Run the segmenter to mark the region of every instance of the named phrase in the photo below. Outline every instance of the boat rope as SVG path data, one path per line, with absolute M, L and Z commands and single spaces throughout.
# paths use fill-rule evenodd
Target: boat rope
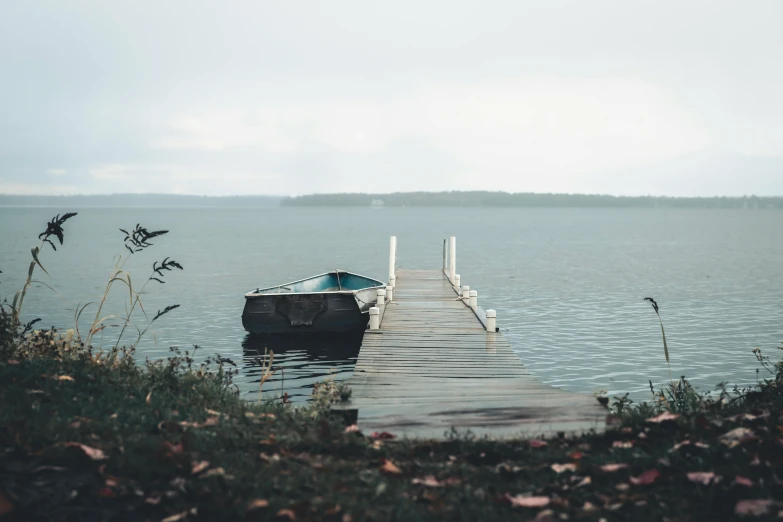
M 336 269 L 335 272 L 337 278 L 338 286 L 338 291 L 342 291 L 340 279 L 339 273 L 339 269 Z

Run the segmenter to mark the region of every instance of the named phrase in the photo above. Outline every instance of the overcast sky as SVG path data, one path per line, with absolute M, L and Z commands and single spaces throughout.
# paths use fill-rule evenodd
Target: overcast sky
M 0 193 L 37 194 L 160 192 L 199 194 L 293 194 L 350 191 L 471 190 L 687 195 L 783 194 L 783 1 L 552 1 L 348 1 L 308 2 L 167 0 L 154 2 L 3 0 L 0 15 Z

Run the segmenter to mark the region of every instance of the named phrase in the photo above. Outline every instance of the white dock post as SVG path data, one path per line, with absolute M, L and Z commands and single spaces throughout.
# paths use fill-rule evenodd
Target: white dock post
M 386 290 L 384 289 L 379 289 L 378 288 L 377 293 L 376 308 L 377 306 L 382 313 L 382 311 L 385 306 Z
M 469 301 L 470 286 L 466 285 L 461 287 L 462 289 L 462 297 L 466 305 Z
M 449 276 L 453 284 L 455 278 L 456 272 L 456 238 L 452 235 L 449 239 Z
M 455 287 L 459 288 L 461 285 L 460 286 L 461 281 L 459 273 L 454 276 L 454 281 L 453 283 Z
M 496 311 L 489 308 L 486 312 L 486 330 L 489 332 L 496 332 Z
M 469 293 L 469 306 L 472 308 L 476 309 L 478 305 L 477 306 L 477 302 L 478 294 L 476 290 L 470 290 Z
M 387 297 L 389 303 L 391 303 L 393 299 L 393 287 L 391 286 L 387 286 L 386 289 L 386 299 Z
M 395 287 L 396 285 L 396 276 L 392 275 L 389 280 L 389 286 Z
M 380 327 L 380 311 L 378 307 L 371 307 L 369 310 L 369 330 L 378 330 Z
M 389 275 L 390 279 L 396 275 L 396 258 L 397 240 L 396 236 L 390 236 L 390 241 L 389 264 Z

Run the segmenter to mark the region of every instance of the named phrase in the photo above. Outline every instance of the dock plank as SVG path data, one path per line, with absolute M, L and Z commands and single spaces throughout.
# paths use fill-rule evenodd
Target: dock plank
M 340 408 L 358 410 L 358 425 L 364 432 L 387 431 L 403 436 L 421 438 L 443 438 L 453 430 L 495 437 L 524 436 L 546 436 L 561 433 L 578 433 L 605 430 L 606 410 L 591 396 L 569 392 L 542 383 L 532 376 L 501 333 L 487 333 L 475 312 L 467 306 L 441 271 L 417 270 L 398 270 L 393 302 L 386 305 L 380 330 L 366 331 L 354 372 L 347 383 L 352 390 L 351 401 Z

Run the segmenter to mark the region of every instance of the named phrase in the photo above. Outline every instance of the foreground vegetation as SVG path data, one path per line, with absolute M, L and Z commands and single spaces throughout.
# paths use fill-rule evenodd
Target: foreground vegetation
M 298 409 L 276 398 L 256 403 L 241 400 L 232 381 L 234 363 L 219 356 L 197 363 L 192 352 L 173 351 L 167 360 L 138 364 L 132 349 L 121 348 L 123 333 L 133 325 L 138 339 L 165 310 L 135 327 L 134 308 L 141 308 L 141 297 L 123 263 L 129 258 L 117 257 L 104 297 L 115 282 L 129 295 L 127 313 L 111 320 L 99 312 L 87 331 L 34 330 L 34 322 L 23 324 L 20 315 L 25 292 L 32 286 L 42 247 L 55 239 L 62 245 L 65 216 L 52 219 L 33 253 L 27 282 L 11 304 L 0 306 L 0 516 L 5 520 L 152 520 L 168 522 L 195 520 L 484 520 L 717 520 L 741 518 L 775 520 L 783 516 L 783 365 L 755 352 L 766 378 L 749 390 L 719 388 L 715 395 L 698 394 L 684 378 L 654 390 L 650 402 L 635 404 L 626 397 L 605 398 L 612 425 L 605 433 L 549 439 L 488 440 L 455 433 L 440 441 L 403 441 L 388 433 L 363 433 L 331 412 L 331 405 L 349 393 L 334 381 L 315 386 L 311 403 Z M 137 226 L 122 240 L 130 252 L 151 246 L 149 239 L 166 234 Z M 167 258 L 154 264 L 148 283 L 182 267 Z M 106 328 L 116 328 L 118 339 L 105 347 L 84 341 Z M 662 322 L 663 351 L 669 359 Z
M 318 386 L 312 404 L 299 409 L 275 400 L 256 404 L 241 400 L 231 384 L 231 364 L 219 359 L 195 367 L 190 354 L 173 354 L 169 360 L 138 366 L 130 353 L 115 349 L 99 356 L 53 332 L 30 332 L 21 343 L 5 348 L 0 359 L 0 513 L 10 520 L 216 520 L 259 519 L 304 520 L 491 520 L 536 517 L 549 520 L 718 520 L 744 515 L 775 520 L 783 509 L 781 466 L 783 462 L 783 401 L 781 373 L 754 389 L 708 398 L 677 384 L 679 400 L 671 396 L 638 407 L 621 398 L 613 401 L 619 425 L 605 433 L 548 440 L 491 441 L 456 435 L 442 442 L 397 440 L 387 433 L 363 434 L 329 413 L 329 405 L 343 393 L 335 383 Z

